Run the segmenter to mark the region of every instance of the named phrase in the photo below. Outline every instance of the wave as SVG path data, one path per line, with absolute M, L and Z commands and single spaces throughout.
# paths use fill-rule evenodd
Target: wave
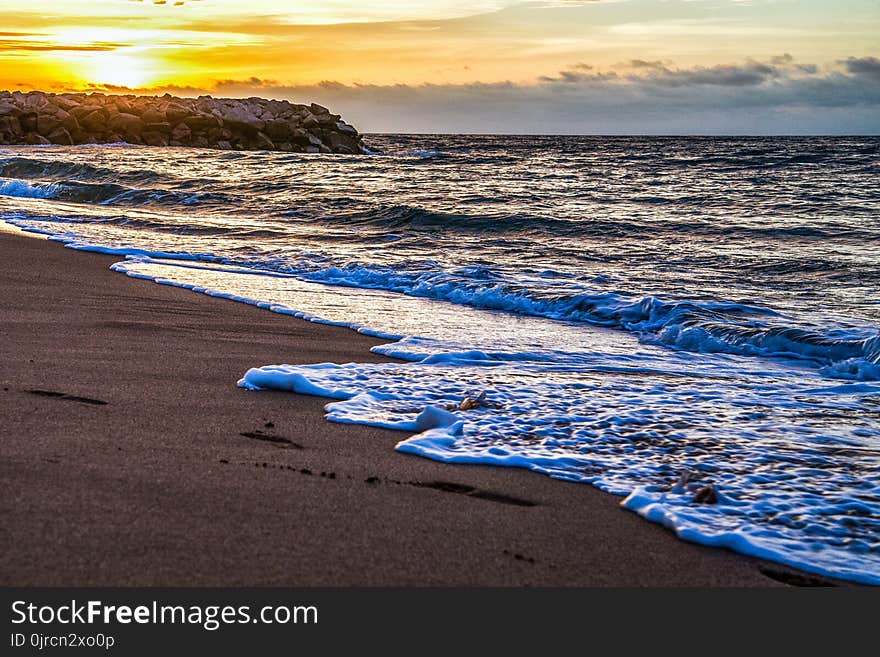
M 384 231 L 393 230 L 404 230 L 433 232 L 442 231 L 450 231 L 475 233 L 552 232 L 556 234 L 570 234 L 578 229 L 577 222 L 560 219 L 495 215 L 470 215 L 462 213 L 448 213 L 431 211 L 422 208 L 404 205 L 396 205 L 388 207 L 370 208 L 342 214 L 330 214 L 322 216 L 317 220 L 323 223 L 338 224 L 363 228 L 373 228 Z
M 769 238 L 798 240 L 847 239 L 874 239 L 871 232 L 840 223 L 829 223 L 823 226 L 771 226 L 726 225 L 709 222 L 685 221 L 657 221 L 649 224 L 618 219 L 612 221 L 586 217 L 580 218 L 552 217 L 523 214 L 475 214 L 444 212 L 406 205 L 373 207 L 340 213 L 326 213 L 312 220 L 326 224 L 390 231 L 481 233 L 488 235 L 520 234 L 525 235 L 552 235 L 556 237 L 604 237 L 623 238 L 649 234 L 655 236 L 659 234 L 716 237 L 740 237 L 745 239 L 764 240 Z
M 14 180 L 0 180 L 0 196 L 8 196 L 22 198 L 54 198 L 59 188 L 58 184 L 37 183 L 33 183 L 23 180 L 12 179 Z
M 140 206 L 145 205 L 193 205 L 208 202 L 230 203 L 234 200 L 229 194 L 179 192 L 162 189 L 145 189 L 131 188 L 115 183 L 90 183 L 68 180 L 61 182 L 34 182 L 18 179 L 0 180 L 0 196 L 56 200 L 64 202 L 87 204 Z
M 130 214 L 72 215 L 54 215 L 49 218 L 37 215 L 31 215 L 20 211 L 13 214 L 0 215 L 0 219 L 25 230 L 51 235 L 58 234 L 50 228 L 37 228 L 32 224 L 59 224 L 73 228 L 84 225 L 105 226 L 115 226 L 176 235 L 209 236 L 220 236 L 232 238 L 272 238 L 283 237 L 286 233 L 269 229 L 242 228 L 229 226 L 190 222 L 184 217 L 176 221 L 172 216 L 143 213 L 134 216 Z M 206 261 L 213 262 L 219 258 L 211 255 Z M 155 252 L 139 250 L 139 253 L 153 253 Z
M 818 332 L 796 327 L 775 326 L 765 327 L 752 327 L 689 319 L 679 323 L 674 323 L 664 326 L 656 335 L 656 342 L 678 349 L 707 353 L 725 353 L 746 356 L 789 358 L 810 361 L 823 366 L 823 371 L 832 376 L 863 380 L 880 380 L 880 335 L 861 338 L 833 338 Z
M 302 273 L 301 277 L 312 282 L 390 291 L 485 309 L 496 310 L 569 322 L 578 322 L 637 332 L 647 341 L 686 351 L 778 358 L 794 358 L 829 367 L 828 374 L 845 378 L 875 379 L 880 361 L 880 335 L 829 335 L 819 330 L 784 324 L 794 321 L 767 307 L 724 300 L 687 300 L 606 292 L 574 291 L 554 294 L 529 288 L 522 284 L 505 280 L 486 267 L 460 269 L 452 273 L 441 271 L 409 271 L 390 268 L 349 265 Z
M 156 181 L 164 177 L 152 170 L 140 169 L 129 171 L 119 171 L 80 162 L 49 160 L 44 160 L 22 157 L 13 157 L 0 161 L 0 176 L 10 178 L 37 179 L 91 181 L 97 180 L 108 181 L 124 180 L 128 182 L 141 182 Z
M 430 158 L 435 158 L 445 156 L 438 151 L 432 150 L 414 150 L 406 155 L 413 157 Z

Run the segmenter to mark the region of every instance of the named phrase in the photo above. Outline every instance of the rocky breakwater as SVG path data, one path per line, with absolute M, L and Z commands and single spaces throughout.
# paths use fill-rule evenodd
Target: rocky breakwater
M 358 154 L 366 152 L 361 138 L 356 129 L 342 120 L 340 116 L 317 104 L 305 105 L 259 98 L 237 99 L 217 99 L 207 96 L 191 99 L 175 97 L 167 94 L 160 97 L 107 95 L 98 93 L 84 94 L 54 94 L 34 91 L 29 93 L 0 91 L 0 144 L 51 144 L 68 145 L 124 142 L 143 145 L 211 148 L 231 150 L 268 150 L 292 152 Z

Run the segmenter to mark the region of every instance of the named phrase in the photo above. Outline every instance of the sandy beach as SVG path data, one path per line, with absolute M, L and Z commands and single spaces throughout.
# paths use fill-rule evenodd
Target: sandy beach
M 606 585 L 769 586 L 816 583 L 819 579 L 729 552 L 691 544 L 619 507 L 620 499 L 583 484 L 566 483 L 518 469 L 447 465 L 393 451 L 403 433 L 325 422 L 322 399 L 275 392 L 253 393 L 235 386 L 246 369 L 260 364 L 367 361 L 382 360 L 368 351 L 377 341 L 345 329 L 313 324 L 248 306 L 127 277 L 108 270 L 118 258 L 72 251 L 43 240 L 0 231 L 2 324 L 0 368 L 2 501 L 0 579 L 3 585 L 238 586 L 426 586 L 583 586 Z

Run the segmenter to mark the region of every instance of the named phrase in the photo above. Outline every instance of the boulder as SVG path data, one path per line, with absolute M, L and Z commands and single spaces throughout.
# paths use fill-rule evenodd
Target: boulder
M 25 142 L 30 145 L 50 145 L 51 142 L 46 138 L 38 134 L 32 132 L 25 135 Z
M 80 129 L 79 123 L 73 115 L 63 109 L 58 109 L 55 114 L 55 117 L 63 127 L 72 133 Z
M 77 99 L 62 95 L 54 97 L 54 104 L 59 107 L 69 112 L 69 111 L 78 106 L 81 104 Z
M 273 141 L 266 135 L 262 132 L 258 132 L 253 141 L 254 146 L 258 149 L 263 150 L 275 150 L 275 145 Z
M 106 114 L 103 109 L 98 109 L 78 119 L 81 126 L 91 131 L 96 132 L 103 131 L 106 126 Z
M 195 114 L 185 118 L 183 121 L 192 131 L 201 131 L 213 127 L 218 127 L 220 124 L 220 120 L 215 116 L 208 114 Z
M 56 144 L 69 146 L 75 144 L 71 135 L 64 127 L 59 127 L 48 136 L 48 139 L 51 143 Z
M 296 144 L 303 145 L 301 146 L 309 145 L 311 136 L 307 131 L 301 128 L 295 128 L 291 133 L 291 141 Z
M 104 111 L 101 106 L 93 104 L 81 104 L 73 107 L 68 110 L 73 116 L 79 120 L 92 113 L 98 111 Z
M 24 132 L 37 132 L 38 114 L 35 112 L 27 111 L 18 115 L 18 119 Z
M 142 119 L 134 114 L 124 113 L 121 112 L 112 116 L 107 123 L 108 127 L 117 132 L 129 134 L 139 134 L 144 128 L 144 123 Z
M 21 125 L 17 117 L 10 115 L 0 115 L 0 138 L 5 143 L 15 143 L 20 139 L 23 131 L 22 130 Z
M 166 113 L 158 108 L 148 108 L 141 114 L 141 118 L 145 124 L 150 124 L 165 123 L 167 120 Z
M 358 131 L 354 127 L 342 121 L 338 121 L 335 123 L 335 127 L 338 132 L 351 136 L 358 136 Z
M 32 109 L 39 109 L 46 105 L 48 101 L 44 95 L 40 93 L 31 92 L 27 96 L 25 102 L 25 106 Z
M 330 147 L 332 151 L 345 154 L 355 154 L 360 152 L 358 146 L 357 141 L 350 136 L 345 134 L 334 132 L 330 132 L 325 138 L 325 143 Z
M 228 126 L 235 131 L 239 131 L 251 137 L 255 137 L 258 132 L 262 131 L 267 124 L 245 105 L 241 104 L 234 104 L 221 110 L 224 124 Z
M 57 118 L 53 115 L 47 114 L 39 114 L 37 118 L 37 133 L 44 135 L 48 135 L 56 130 L 61 125 Z
M 163 146 L 168 146 L 170 141 L 168 135 L 158 132 L 144 132 L 141 136 L 145 145 L 160 147 Z
M 310 145 L 318 147 L 319 149 L 324 146 L 324 144 L 321 138 L 313 134 L 309 134 L 308 140 Z
M 329 114 L 318 115 L 314 115 L 320 125 L 325 128 L 335 126 L 337 122 L 341 119 L 340 115 L 333 114 Z
M 195 107 L 200 111 L 205 113 L 209 113 L 218 105 L 210 95 L 199 96 L 195 103 Z
M 172 131 L 172 127 L 170 123 L 166 122 L 159 122 L 155 123 L 149 123 L 144 126 L 144 132 L 156 132 L 169 135 Z
M 161 97 L 70 93 L 56 95 L 40 92 L 0 91 L 0 143 L 59 144 L 67 145 L 124 141 L 155 146 L 185 146 L 240 150 L 251 149 L 322 153 L 364 153 L 365 149 L 357 130 L 327 108 L 317 104 L 306 105 L 254 97 L 243 99 L 217 99 L 204 95 L 195 100 L 165 95 Z
M 169 103 L 165 111 L 165 116 L 167 121 L 172 124 L 178 123 L 192 113 L 192 110 L 187 108 L 180 104 L 176 103 Z
M 171 139 L 181 142 L 186 142 L 190 140 L 192 136 L 192 131 L 185 123 L 181 123 L 173 127 L 171 134 Z
M 291 132 L 289 124 L 287 121 L 279 119 L 273 119 L 265 122 L 265 126 L 263 132 L 272 139 L 277 139 L 279 140 L 288 138 Z

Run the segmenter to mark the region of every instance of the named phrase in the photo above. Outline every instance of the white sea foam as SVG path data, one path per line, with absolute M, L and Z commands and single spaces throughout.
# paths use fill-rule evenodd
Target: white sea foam
M 39 183 L 32 183 L 28 181 L 15 179 L 7 180 L 0 179 L 0 196 L 5 196 L 25 198 L 52 198 L 57 192 L 59 186 L 55 184 Z

